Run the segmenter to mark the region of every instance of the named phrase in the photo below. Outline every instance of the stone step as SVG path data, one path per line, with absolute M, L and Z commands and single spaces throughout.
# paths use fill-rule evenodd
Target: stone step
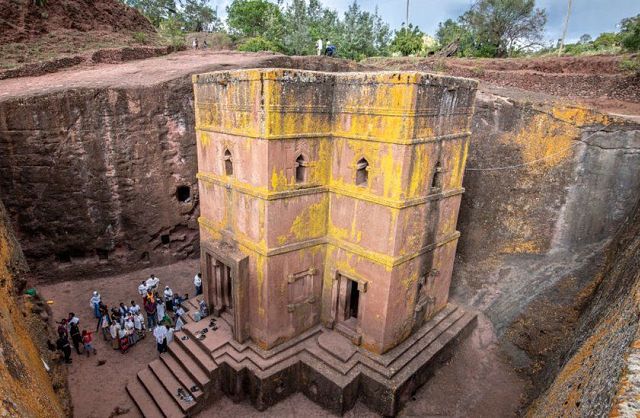
M 194 336 L 186 330 L 176 333 L 175 339 L 194 360 L 199 363 L 206 372 L 208 377 L 212 376 L 213 372 L 217 369 L 217 365 L 211 356 L 209 351 L 208 351 L 196 340 Z M 189 337 L 186 341 L 181 338 L 185 335 Z
M 137 379 L 127 383 L 126 389 L 132 399 L 140 411 L 143 417 L 148 418 L 155 418 L 162 417 L 162 413 L 155 402 L 143 386 L 141 382 Z
M 138 372 L 137 376 L 142 385 L 161 411 L 163 416 L 167 418 L 182 418 L 186 416 L 181 410 L 178 404 L 169 396 L 161 383 L 153 373 L 149 367 L 148 367 Z
M 175 341 L 169 345 L 168 350 L 171 355 L 176 361 L 201 388 L 205 388 L 209 384 L 210 380 L 207 373 L 203 369 L 185 350 L 182 346 Z
M 190 403 L 178 396 L 178 390 L 181 389 L 186 394 L 190 394 L 187 388 L 183 386 L 168 368 L 162 360 L 156 359 L 149 364 L 149 367 L 168 393 L 180 407 L 183 412 L 187 413 L 196 406 L 196 401 L 195 397 Z
M 189 392 L 196 400 L 201 397 L 203 393 L 204 387 L 197 382 L 188 374 L 180 363 L 172 356 L 168 354 L 163 354 L 159 357 L 165 364 L 170 371 L 176 378 Z M 191 388 L 195 386 L 200 389 L 196 391 L 191 391 Z

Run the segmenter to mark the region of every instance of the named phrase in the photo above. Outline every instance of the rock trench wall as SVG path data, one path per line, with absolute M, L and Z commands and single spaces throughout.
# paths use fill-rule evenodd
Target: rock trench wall
M 42 280 L 81 279 L 174 262 L 192 256 L 199 256 L 198 206 L 196 141 L 191 76 L 182 74 L 171 81 L 132 88 L 67 89 L 59 92 L 0 100 L 0 197 L 4 200 L 31 269 Z M 360 67 L 346 60 L 322 60 L 305 57 L 276 56 L 258 61 L 258 66 L 288 67 L 330 71 L 352 71 Z M 218 69 L 214 63 L 207 71 Z
M 127 89 L 76 90 L 0 103 L 0 190 L 15 224 L 24 251 L 34 271 L 43 279 L 78 278 L 146 265 L 167 263 L 199 253 L 196 223 L 198 197 L 195 177 L 196 163 L 192 94 L 189 80 L 176 80 L 149 88 Z
M 558 249 L 574 250 L 611 238 L 632 212 L 640 185 L 640 125 L 579 107 L 559 103 L 550 104 L 510 98 L 485 92 L 478 95 L 473 125 L 473 133 L 464 185 L 465 190 L 458 229 L 463 231 L 458 252 L 466 260 L 481 260 L 489 256 L 500 254 L 542 254 Z
M 0 201 L 0 394 L 2 398 L 0 405 L 0 416 L 19 417 L 65 417 L 69 411 L 65 409 L 58 395 L 66 396 L 66 372 L 63 365 L 56 364 L 51 358 L 52 354 L 45 349 L 49 329 L 40 319 L 31 312 L 32 303 L 30 299 L 17 300 L 25 285 L 23 276 L 27 269 L 25 260 L 9 223 L 7 213 Z M 49 363 L 54 381 L 47 373 L 43 365 L 43 361 Z

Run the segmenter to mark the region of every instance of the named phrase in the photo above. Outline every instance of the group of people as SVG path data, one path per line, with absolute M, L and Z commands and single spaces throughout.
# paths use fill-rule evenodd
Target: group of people
M 317 55 L 325 55 L 331 57 L 335 56 L 337 51 L 337 49 L 335 45 L 333 45 L 331 41 L 327 39 L 326 39 L 323 44 L 323 39 L 318 39 L 316 43 L 317 51 Z M 323 48 L 324 45 L 324 50 Z
M 180 330 L 184 325 L 184 318 L 185 312 L 181 305 L 188 297 L 188 293 L 182 296 L 174 291 L 167 285 L 161 291 L 159 278 L 152 274 L 138 286 L 138 293 L 141 298 L 141 306 L 133 299 L 129 305 L 122 302 L 110 309 L 103 301 L 99 291 L 94 291 L 90 300 L 90 305 L 97 322 L 96 333 L 101 332 L 105 341 L 110 342 L 113 350 L 119 350 L 124 354 L 134 345 L 145 337 L 148 331 L 152 331 L 157 343 L 157 348 L 160 353 L 166 352 L 168 345 L 173 341 L 173 333 Z M 84 329 L 80 331 L 80 319 L 72 312 L 58 323 L 58 331 L 59 337 L 56 343 L 56 348 L 63 353 L 65 362 L 71 363 L 71 344 L 79 354 L 97 354 L 93 344 L 93 333 Z M 202 294 L 202 283 L 201 274 L 197 273 L 194 278 L 194 284 L 196 295 Z M 206 316 L 208 312 L 201 312 Z
M 92 339 L 93 341 L 92 333 L 84 329 L 80 332 L 80 319 L 72 312 L 70 312 L 67 317 L 58 322 L 58 326 L 57 330 L 58 334 L 58 338 L 56 342 L 56 348 L 62 352 L 65 363 L 72 363 L 71 354 L 71 344 L 74 347 L 78 355 L 85 353 L 87 356 L 98 353 L 93 346 Z
M 195 49 L 199 49 L 199 42 L 197 38 L 194 38 L 192 42 L 192 48 Z M 202 48 L 206 49 L 207 48 L 209 47 L 208 43 L 206 39 L 203 40 Z

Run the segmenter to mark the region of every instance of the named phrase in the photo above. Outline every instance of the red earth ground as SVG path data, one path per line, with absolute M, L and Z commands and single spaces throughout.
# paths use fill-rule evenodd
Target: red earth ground
M 431 380 L 415 394 L 415 399 L 406 405 L 400 416 L 444 416 L 505 417 L 516 416 L 525 384 L 499 352 L 491 323 L 481 315 L 478 326 L 469 337 L 460 344 L 450 362 L 439 369 Z M 125 390 L 126 382 L 136 378 L 136 373 L 158 356 L 153 338 L 150 334 L 125 354 L 113 350 L 99 335 L 96 340 L 97 355 L 88 357 L 72 354 L 73 364 L 69 365 L 69 388 L 71 393 L 75 417 L 98 418 L 120 415 L 124 417 L 140 417 L 139 412 Z M 97 289 L 108 306 L 140 299 L 137 293 L 138 283 L 153 273 L 160 278 L 162 286 L 169 284 L 175 292 L 194 294 L 192 280 L 200 262 L 196 260 L 188 260 L 176 264 L 142 270 L 121 275 L 90 280 L 73 280 L 37 287 L 41 294 L 52 302 L 51 307 L 57 321 L 72 311 L 81 318 L 81 327 L 95 330 L 96 324 L 89 302 L 92 292 Z M 263 412 L 256 411 L 247 401 L 235 404 L 225 396 L 198 416 L 205 417 L 316 417 L 333 416 L 300 394 L 296 394 Z M 359 402 L 345 417 L 377 417 L 364 405 Z
M 479 79 L 484 84 L 547 94 L 555 99 L 564 98 L 611 113 L 635 116 L 640 115 L 640 71 L 626 70 L 624 64 L 640 59 L 637 54 L 619 55 L 543 57 L 499 59 L 451 58 L 370 58 L 363 63 L 387 70 L 414 70 L 445 73 L 452 75 Z

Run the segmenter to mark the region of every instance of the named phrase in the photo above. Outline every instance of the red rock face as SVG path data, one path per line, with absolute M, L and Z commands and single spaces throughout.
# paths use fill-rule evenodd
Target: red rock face
M 187 257 L 200 255 L 197 223 L 199 200 L 196 176 L 196 146 L 193 95 L 190 74 L 232 66 L 304 66 L 347 70 L 356 68 L 354 63 L 342 60 L 316 59 L 253 54 L 213 54 L 201 55 L 178 54 L 165 57 L 100 68 L 29 78 L 28 83 L 20 79 L 2 81 L 0 103 L 0 197 L 4 200 L 32 271 L 42 280 L 79 279 L 170 263 Z
M 150 264 L 166 263 L 198 253 L 198 233 L 196 226 L 198 195 L 195 185 L 195 144 L 191 98 L 188 83 L 173 82 L 143 89 L 73 91 L 0 104 L 0 129 L 7 134 L 0 136 L 0 186 L 32 269 L 44 280 L 105 274 Z

